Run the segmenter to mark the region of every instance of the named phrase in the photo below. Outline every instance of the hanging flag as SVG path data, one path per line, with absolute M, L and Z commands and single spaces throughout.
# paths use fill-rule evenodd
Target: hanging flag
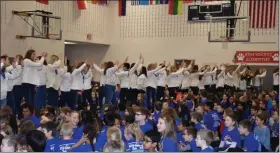
M 86 6 L 86 1 L 84 0 L 77 0 L 78 9 L 81 10 L 88 8 Z
M 178 15 L 183 14 L 183 6 L 184 8 L 183 3 L 183 1 L 181 0 L 169 0 L 169 12 L 167 12 L 171 15 Z
M 125 16 L 126 14 L 126 0 L 118 0 L 119 9 L 118 13 L 119 11 L 118 15 L 119 13 L 119 16 Z
M 48 0 L 36 0 L 36 2 L 43 4 L 49 5 L 48 4 Z
M 140 5 L 149 5 L 149 0 L 140 0 Z
M 174 2 L 174 0 L 169 0 L 169 8 L 168 12 L 171 16 L 173 14 Z
M 278 3 L 278 0 L 249 0 L 249 10 L 250 24 L 250 28 L 258 28 L 262 29 L 269 28 L 274 28 L 276 27 L 276 23 L 275 25 L 277 19 L 276 15 Z

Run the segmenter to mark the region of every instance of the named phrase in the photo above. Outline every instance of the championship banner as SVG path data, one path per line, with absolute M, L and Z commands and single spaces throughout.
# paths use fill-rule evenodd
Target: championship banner
M 235 62 L 238 63 L 271 63 L 278 63 L 279 61 L 279 51 L 236 51 L 235 58 Z

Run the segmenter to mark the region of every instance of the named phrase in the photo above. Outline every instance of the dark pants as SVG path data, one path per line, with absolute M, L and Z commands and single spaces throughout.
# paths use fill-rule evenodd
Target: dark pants
M 69 107 L 73 110 L 75 110 L 77 105 L 80 105 L 82 102 L 82 95 L 79 93 L 82 91 L 78 90 L 71 90 L 70 95 L 71 93 L 71 99 L 72 97 L 70 104 L 67 106 Z
M 217 90 L 217 92 L 222 93 L 224 92 L 224 87 L 218 87 Z
M 278 92 L 276 93 L 279 93 L 279 85 L 273 85 L 273 90 Z
M 100 110 L 103 110 L 103 99 L 105 95 L 104 89 L 105 91 L 104 86 L 100 86 L 99 89 L 98 103 L 99 105 Z
M 190 87 L 194 95 L 198 95 L 199 89 L 197 86 L 192 86 Z
M 12 91 L 8 91 L 10 92 L 7 92 L 7 105 L 11 108 L 14 113 L 15 111 L 15 106 L 14 95 Z
M 47 92 L 46 85 L 41 86 L 37 87 L 37 91 L 35 95 L 35 104 L 34 108 L 37 109 L 41 109 L 41 108 L 46 106 L 46 102 L 47 98 L 46 100 L 47 96 Z
M 83 99 L 83 103 L 90 103 L 90 105 L 93 101 L 92 94 L 92 90 L 90 89 L 86 90 L 84 90 L 82 95 Z
M 27 83 L 22 83 L 22 86 L 23 96 L 25 100 L 25 102 L 26 102 L 30 104 L 34 107 L 35 105 L 34 100 L 35 102 L 35 95 L 36 91 L 35 90 L 35 85 Z
M 126 106 L 128 98 L 129 92 L 128 88 L 121 88 L 120 91 L 120 103 L 124 105 L 125 106 Z
M 164 98 L 164 93 L 165 87 L 159 86 L 157 86 L 156 95 L 156 100 L 158 101 L 162 101 Z
M 70 92 L 65 92 L 61 91 L 60 100 L 58 105 L 59 107 L 63 107 L 67 106 L 70 107 L 71 105 L 72 97 L 71 96 L 71 92 L 69 91 Z
M 18 114 L 20 110 L 20 105 L 22 101 L 23 95 L 22 85 L 15 85 L 13 88 L 14 97 L 15 105 L 15 111 L 17 111 L 13 114 Z
M 168 88 L 169 94 L 170 99 L 172 96 L 175 100 L 177 95 L 176 94 L 178 87 L 170 87 Z
M 152 100 L 152 104 L 155 102 L 156 98 L 156 89 L 152 87 L 148 87 L 146 88 L 147 94 L 147 106 L 149 110 L 152 109 L 153 105 L 151 105 L 151 98 Z
M 128 101 L 133 102 L 137 101 L 138 89 L 131 89 L 133 88 L 129 89 L 128 100 Z
M 53 88 L 48 88 L 47 91 L 47 104 L 51 106 L 56 107 L 58 106 L 58 96 L 59 98 L 58 90 L 57 90 Z

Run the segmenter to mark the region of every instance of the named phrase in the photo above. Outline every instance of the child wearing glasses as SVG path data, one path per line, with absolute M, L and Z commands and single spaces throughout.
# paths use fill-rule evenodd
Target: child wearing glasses
M 151 130 L 147 132 L 146 131 L 144 138 L 144 148 L 146 153 L 146 151 L 149 152 L 158 152 L 159 150 L 159 145 L 161 137 L 160 134 L 157 130 Z
M 137 109 L 135 115 L 135 119 L 136 123 L 138 123 L 143 133 L 147 132 L 148 131 L 153 129 L 153 125 L 151 121 L 148 120 L 149 116 L 150 118 L 150 114 L 149 110 L 148 110 L 144 108 L 141 107 Z

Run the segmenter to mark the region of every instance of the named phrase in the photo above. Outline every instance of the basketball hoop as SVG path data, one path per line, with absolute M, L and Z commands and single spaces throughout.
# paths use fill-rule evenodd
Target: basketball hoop
M 220 38 L 222 41 L 223 42 L 229 42 L 231 38 L 228 36 L 220 36 Z

